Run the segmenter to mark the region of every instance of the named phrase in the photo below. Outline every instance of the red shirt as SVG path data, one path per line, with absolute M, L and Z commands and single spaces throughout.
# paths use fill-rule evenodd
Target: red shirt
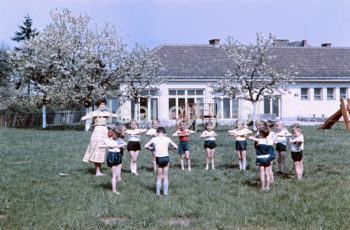
M 187 136 L 187 131 L 186 130 L 182 131 L 180 129 L 180 135 L 186 135 L 184 136 L 179 136 L 180 143 L 181 142 L 188 142 L 189 138 L 188 134 Z

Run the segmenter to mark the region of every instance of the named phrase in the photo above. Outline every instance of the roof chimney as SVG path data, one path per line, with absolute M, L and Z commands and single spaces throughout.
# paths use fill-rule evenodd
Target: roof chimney
M 288 39 L 274 39 L 273 44 L 274 47 L 286 47 L 288 45 L 289 41 Z
M 302 40 L 301 45 L 303 47 L 307 47 L 307 41 L 306 40 Z
M 322 46 L 320 47 L 331 47 L 331 43 L 324 43 L 320 45 Z
M 210 40 L 209 41 L 209 45 L 214 46 L 219 46 L 220 44 L 220 39 L 212 39 Z

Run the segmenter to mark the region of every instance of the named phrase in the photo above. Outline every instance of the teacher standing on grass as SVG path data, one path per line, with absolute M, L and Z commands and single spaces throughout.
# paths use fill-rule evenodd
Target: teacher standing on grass
M 95 127 L 92 134 L 90 143 L 88 147 L 84 156 L 83 161 L 88 163 L 90 162 L 94 162 L 96 170 L 96 176 L 102 176 L 104 175 L 101 170 L 101 165 L 105 159 L 105 148 L 99 146 L 104 146 L 104 139 L 108 138 L 107 133 L 108 135 L 108 130 L 106 125 L 109 117 L 116 117 L 118 116 L 107 111 L 103 111 L 106 105 L 106 98 L 101 98 L 96 101 L 95 105 L 98 109 L 82 117 L 81 120 L 84 121 L 92 118 L 93 123 Z

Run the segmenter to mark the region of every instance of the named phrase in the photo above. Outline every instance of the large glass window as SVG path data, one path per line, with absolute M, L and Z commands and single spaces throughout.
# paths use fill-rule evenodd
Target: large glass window
M 230 97 L 219 96 L 217 98 L 216 96 L 214 100 L 215 104 L 214 112 L 215 114 L 217 119 L 225 119 L 238 118 L 239 112 L 239 100 L 228 98 Z
M 327 100 L 334 100 L 335 98 L 335 89 L 333 88 L 327 88 Z
M 264 114 L 275 114 L 278 118 L 279 116 L 279 96 L 265 96 L 264 99 Z
M 301 88 L 301 100 L 309 100 L 309 88 Z
M 225 119 L 229 119 L 230 117 L 230 100 L 231 102 L 230 98 L 223 98 L 223 118 Z
M 222 111 L 221 113 L 222 105 L 221 107 L 222 100 L 220 98 L 216 98 L 214 99 L 215 107 L 215 113 L 218 119 L 221 119 L 222 117 Z
M 184 109 L 187 109 L 186 113 L 191 113 L 190 108 L 195 104 L 199 106 L 204 103 L 204 90 L 200 89 L 169 89 L 169 107 L 170 113 L 169 118 L 172 119 L 177 119 Z M 195 113 L 201 115 L 199 114 L 204 114 L 203 108 L 201 111 L 197 111 L 201 113 Z
M 340 88 L 340 98 L 347 99 L 348 97 L 347 93 L 348 89 L 346 88 Z
M 231 104 L 232 102 L 232 116 L 230 117 L 234 118 L 238 118 L 239 105 L 239 101 L 236 99 L 232 99 Z
M 322 88 L 314 88 L 314 100 L 322 100 Z

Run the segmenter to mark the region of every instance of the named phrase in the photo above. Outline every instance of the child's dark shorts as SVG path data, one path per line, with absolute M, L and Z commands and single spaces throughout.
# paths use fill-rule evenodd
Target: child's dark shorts
M 141 150 L 141 146 L 139 141 L 129 141 L 127 146 L 127 150 L 130 151 L 137 151 Z
M 262 166 L 266 167 L 270 166 L 271 162 L 269 157 L 265 158 L 256 158 L 256 165 L 258 166 Z
M 107 161 L 107 166 L 110 167 L 115 166 L 121 164 L 122 164 L 122 158 L 123 154 L 120 152 L 108 152 L 107 158 L 106 163 Z
M 276 151 L 282 152 L 280 151 L 286 151 L 286 145 L 282 143 L 277 143 L 276 146 Z
M 300 152 L 291 152 L 292 157 L 293 161 L 301 161 L 303 157 L 303 151 L 298 151 Z
M 275 160 L 276 154 L 275 153 L 275 149 L 274 151 L 273 146 L 269 152 L 270 156 L 269 159 L 270 157 L 270 161 L 271 161 Z
M 185 153 L 185 151 L 189 151 L 189 146 L 188 142 L 180 142 L 178 148 L 178 153 L 181 155 Z
M 235 144 L 236 150 L 239 151 L 243 150 L 247 150 L 247 141 L 236 141 Z
M 211 149 L 215 149 L 213 148 L 217 147 L 216 142 L 212 140 L 208 140 L 204 141 L 204 149 L 208 148 Z
M 164 167 L 168 165 L 169 161 L 169 157 L 167 156 L 165 157 L 156 157 L 156 162 L 158 167 Z

